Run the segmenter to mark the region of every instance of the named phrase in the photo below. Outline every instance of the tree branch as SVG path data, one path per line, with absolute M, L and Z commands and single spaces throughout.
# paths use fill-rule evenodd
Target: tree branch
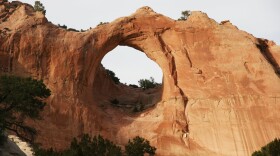
M 10 125 L 11 126 L 4 126 L 4 128 L 14 132 L 16 133 L 16 135 L 25 140 L 29 142 L 33 142 L 34 138 L 34 135 L 36 135 L 36 130 L 31 128 L 27 126 L 22 125 L 22 122 L 11 122 L 5 121 L 6 123 Z M 28 136 L 29 134 L 30 138 L 26 137 L 27 134 Z M 19 132 L 22 131 L 23 131 L 23 133 Z M 11 128 L 14 127 L 16 128 Z

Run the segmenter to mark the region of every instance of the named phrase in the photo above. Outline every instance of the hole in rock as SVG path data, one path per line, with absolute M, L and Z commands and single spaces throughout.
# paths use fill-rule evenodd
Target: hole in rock
M 128 84 L 134 84 L 138 85 L 138 81 L 141 79 L 148 79 L 151 77 L 153 77 L 157 83 L 162 83 L 162 72 L 160 67 L 152 60 L 147 57 L 145 53 L 142 52 L 132 48 L 124 46 L 118 46 L 107 54 L 106 54 L 101 63 L 102 63 L 105 68 L 110 70 L 113 71 L 120 80 L 120 82 Z
M 105 78 L 99 77 L 97 76 L 93 86 L 101 86 L 96 88 L 99 94 L 105 97 L 102 101 L 115 107 L 129 112 L 140 112 L 145 110 L 154 106 L 161 100 L 162 90 L 162 71 L 158 64 L 146 56 L 146 54 L 142 52 L 129 47 L 119 46 L 114 49 L 105 55 L 101 63 L 101 70 L 103 70 L 103 74 Z

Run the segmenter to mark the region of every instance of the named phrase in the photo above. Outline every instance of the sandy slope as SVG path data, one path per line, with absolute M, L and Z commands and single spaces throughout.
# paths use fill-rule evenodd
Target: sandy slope
M 2 147 L 0 147 L 0 156 L 33 156 L 32 148 L 30 147 L 28 143 L 21 140 L 16 136 L 14 135 L 9 135 L 8 138 L 7 143 Z

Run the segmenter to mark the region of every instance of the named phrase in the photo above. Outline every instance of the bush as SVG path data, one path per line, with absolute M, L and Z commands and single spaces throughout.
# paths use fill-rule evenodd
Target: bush
M 70 148 L 66 150 L 59 152 L 57 152 L 52 149 L 45 150 L 40 148 L 36 147 L 34 149 L 35 156 L 123 156 L 122 151 L 120 147 L 114 144 L 110 141 L 106 139 L 103 139 L 103 137 L 99 135 L 92 138 L 88 136 L 90 135 L 84 134 L 79 142 L 75 137 L 72 141 Z M 128 144 L 125 146 L 125 150 L 126 156 L 142 156 L 146 153 L 152 155 L 156 154 L 155 153 L 156 149 L 157 148 L 150 146 L 149 141 L 145 140 L 145 139 L 138 136 L 131 141 L 129 140 Z
M 280 139 L 277 139 L 276 137 L 276 139 L 269 143 L 265 146 L 264 146 L 260 149 L 262 150 L 256 151 L 251 155 L 254 156 L 279 156 L 280 154 Z
M 35 1 L 34 8 L 35 12 L 36 11 L 42 12 L 45 16 L 46 12 L 45 7 L 43 5 L 40 1 Z
M 58 24 L 59 27 L 65 29 L 67 29 L 67 26 L 66 25 L 62 25 Z
M 153 88 L 160 85 L 161 84 L 159 84 L 155 82 L 153 77 L 150 77 L 150 79 L 140 79 L 138 82 L 140 87 L 144 89 L 145 90 L 151 88 Z
M 139 88 L 140 87 L 134 84 L 129 84 L 129 87 L 135 88 Z
M 99 135 L 92 138 L 88 135 L 86 134 L 82 136 L 81 141 L 78 142 L 76 138 L 75 137 L 71 143 L 70 149 L 61 152 L 57 152 L 52 149 L 45 150 L 43 149 L 35 148 L 35 156 L 120 156 L 122 155 L 120 147 L 115 145 L 115 144 Z
M 125 147 L 125 152 L 127 156 L 144 156 L 144 154 L 155 155 L 156 148 L 150 145 L 149 141 L 141 137 L 138 136 L 132 139 L 134 140 L 130 141 L 130 139 L 128 143 Z
M 99 26 L 104 25 L 110 23 L 108 22 L 101 22 L 96 26 Z
M 116 77 L 115 73 L 112 71 L 108 69 L 106 69 L 106 72 L 109 77 L 111 77 L 111 79 L 116 83 L 114 84 L 119 84 L 120 82 L 118 77 Z
M 185 20 L 187 20 L 188 16 L 190 15 L 190 11 L 188 10 L 184 11 L 181 12 L 181 16 L 178 20 L 180 21 Z
M 52 148 L 47 150 L 44 150 L 37 147 L 32 148 L 34 149 L 35 156 L 62 156 L 62 153 L 54 151 Z
M 70 31 L 77 32 L 79 32 L 79 31 L 73 28 L 69 28 L 66 30 Z

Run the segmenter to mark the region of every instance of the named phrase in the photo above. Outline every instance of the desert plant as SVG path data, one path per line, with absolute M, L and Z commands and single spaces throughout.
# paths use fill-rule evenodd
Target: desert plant
M 138 88 L 140 87 L 134 84 L 129 84 L 130 87 L 134 88 Z
M 127 156 L 144 156 L 144 154 L 155 155 L 156 149 L 156 148 L 150 145 L 149 141 L 141 137 L 137 136 L 131 141 L 130 139 L 127 145 L 125 147 L 125 152 Z
M 45 16 L 46 12 L 45 7 L 43 5 L 40 1 L 35 1 L 34 8 L 35 12 L 36 11 L 42 12 Z
M 29 126 L 24 123 L 24 119 L 28 118 L 35 119 L 41 119 L 39 114 L 43 109 L 46 104 L 42 100 L 50 96 L 50 90 L 46 88 L 46 87 L 42 81 L 35 80 L 31 78 L 24 78 L 13 76 L 1 76 L 0 79 L 0 131 L 4 132 L 5 130 L 9 130 L 14 132 L 20 137 L 26 140 L 31 141 L 36 133 L 35 129 Z
M 187 20 L 188 16 L 189 16 L 191 11 L 187 10 L 186 11 L 182 11 L 181 13 L 181 17 L 178 19 L 179 21 L 183 20 Z
M 280 156 L 280 139 L 275 138 L 274 140 L 261 148 L 261 150 L 257 151 L 256 151 L 251 155 L 254 156 Z
M 73 28 L 69 28 L 66 30 L 70 31 L 79 32 L 79 31 Z
M 52 149 L 45 150 L 39 148 L 35 148 L 35 156 L 120 156 L 122 155 L 120 147 L 115 145 L 115 144 L 99 135 L 92 138 L 88 135 L 84 134 L 79 142 L 75 137 L 72 141 L 70 148 L 64 151 L 58 152 L 57 152 Z
M 96 26 L 99 26 L 104 25 L 110 23 L 108 22 L 101 22 Z
M 92 138 L 87 134 L 84 134 L 79 142 L 76 138 L 73 139 L 71 143 L 70 148 L 63 151 L 58 152 L 53 150 L 52 148 L 50 149 L 42 149 L 37 146 L 34 147 L 34 152 L 35 156 L 119 156 L 123 155 L 124 152 L 126 156 L 143 156 L 144 154 L 155 155 L 156 149 L 156 148 L 150 145 L 149 141 L 143 138 L 138 136 L 129 141 L 125 147 L 125 151 L 123 152 L 120 147 L 116 145 L 112 142 L 106 139 L 99 135 Z
M 65 29 L 67 29 L 67 26 L 66 25 L 62 25 L 58 24 L 59 27 Z
M 35 156 L 62 156 L 64 155 L 60 152 L 57 152 L 55 151 L 51 148 L 46 150 L 42 149 L 41 149 L 37 146 L 35 147 L 33 147 L 34 153 Z M 68 156 L 70 156 L 69 154 Z
M 140 87 L 144 89 L 145 90 L 151 88 L 153 88 L 160 85 L 161 84 L 159 84 L 155 82 L 153 77 L 150 77 L 150 79 L 140 79 L 138 82 Z

